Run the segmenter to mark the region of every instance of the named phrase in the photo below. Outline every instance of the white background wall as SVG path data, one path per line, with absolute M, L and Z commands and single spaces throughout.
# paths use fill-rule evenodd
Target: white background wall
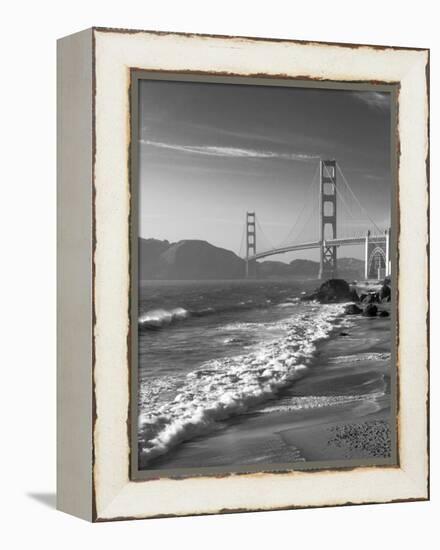
M 0 544 L 5 548 L 98 548 L 190 548 L 194 549 L 277 548 L 345 549 L 432 548 L 438 543 L 439 502 L 438 385 L 439 354 L 437 344 L 439 297 L 438 247 L 435 238 L 439 231 L 438 144 L 439 105 L 439 33 L 436 3 L 429 1 L 370 0 L 366 2 L 338 0 L 280 1 L 210 0 L 140 1 L 29 0 L 2 4 L 0 112 L 1 148 L 0 177 L 1 292 L 0 307 L 0 403 L 1 411 Z M 55 39 L 93 25 L 145 29 L 429 47 L 432 51 L 431 130 L 432 188 L 432 341 L 432 502 L 414 503 L 148 521 L 124 522 L 92 525 L 54 511 L 55 473 L 55 140 Z

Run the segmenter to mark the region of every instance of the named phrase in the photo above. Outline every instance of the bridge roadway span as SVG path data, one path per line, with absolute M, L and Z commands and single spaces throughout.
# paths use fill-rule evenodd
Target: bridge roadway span
M 258 253 L 247 258 L 248 261 L 256 260 L 275 255 L 295 251 L 317 248 L 321 248 L 323 245 L 323 241 L 311 241 L 309 242 L 294 244 Z M 325 241 L 325 246 L 334 246 L 361 245 L 366 243 L 366 237 L 348 237 L 342 238 L 330 239 Z M 380 235 L 376 236 L 370 235 L 368 238 L 370 244 L 381 244 L 385 243 L 386 239 L 385 235 Z

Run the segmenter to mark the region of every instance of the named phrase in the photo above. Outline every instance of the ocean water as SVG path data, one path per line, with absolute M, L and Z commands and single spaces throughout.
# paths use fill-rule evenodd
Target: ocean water
M 140 287 L 139 344 L 139 413 L 138 436 L 140 463 L 146 468 L 157 457 L 165 455 L 183 443 L 197 436 L 211 434 L 225 426 L 239 415 L 257 409 L 261 412 L 270 412 L 274 410 L 316 407 L 329 403 L 329 397 L 297 398 L 286 403 L 281 396 L 299 380 L 306 376 L 319 341 L 329 338 L 333 331 L 347 326 L 351 321 L 343 315 L 343 304 L 322 305 L 300 301 L 301 295 L 309 285 L 292 282 L 255 281 L 249 282 L 217 282 L 143 282 Z M 349 401 L 357 396 L 330 397 L 337 403 Z

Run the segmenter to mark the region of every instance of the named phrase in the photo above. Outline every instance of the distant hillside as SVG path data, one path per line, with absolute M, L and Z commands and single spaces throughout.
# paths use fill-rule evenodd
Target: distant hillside
M 354 258 L 338 258 L 338 266 L 339 276 L 347 280 L 355 280 L 364 278 L 364 261 Z
M 144 239 L 140 238 L 138 241 L 139 245 L 139 271 L 141 280 L 157 279 L 160 271 L 160 264 L 161 254 L 165 252 L 169 248 L 170 244 L 167 240 L 162 241 L 155 239 Z
M 319 275 L 319 262 L 305 259 L 295 259 L 288 264 L 277 261 L 265 261 L 259 263 L 258 273 L 260 278 L 283 278 L 306 279 L 316 279 Z M 358 279 L 363 277 L 364 261 L 353 258 L 338 258 L 338 277 L 349 280 Z
M 264 261 L 258 263 L 258 276 L 261 278 L 290 278 L 292 275 L 292 270 L 290 265 L 283 262 L 277 261 Z
M 303 259 L 296 259 L 291 261 L 289 265 L 291 269 L 291 273 L 296 277 L 317 278 L 319 274 L 319 262 Z
M 199 240 L 183 240 L 176 243 L 171 243 L 154 239 L 140 239 L 139 249 L 140 253 L 139 270 L 141 279 L 182 280 L 213 279 L 237 279 L 243 277 L 245 270 L 245 262 L 231 251 L 214 246 L 205 241 Z
M 146 239 L 139 238 L 139 275 L 142 280 L 181 280 L 214 279 L 240 279 L 244 277 L 245 269 L 245 262 L 234 253 L 201 240 L 183 240 L 172 244 L 168 240 Z M 295 259 L 288 264 L 280 261 L 266 261 L 258 262 L 258 277 L 264 279 L 313 279 L 318 277 L 319 271 L 319 262 L 303 259 Z M 339 276 L 348 280 L 362 278 L 364 261 L 352 258 L 338 258 Z

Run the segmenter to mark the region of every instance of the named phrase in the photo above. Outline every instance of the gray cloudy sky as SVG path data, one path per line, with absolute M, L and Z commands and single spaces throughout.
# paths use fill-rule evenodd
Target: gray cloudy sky
M 280 87 L 153 81 L 144 80 L 140 85 L 140 236 L 176 241 L 183 239 L 202 239 L 218 246 L 239 252 L 246 210 L 255 211 L 267 238 L 274 244 L 281 243 L 301 213 L 294 235 L 304 226 L 297 237 L 302 240 L 318 239 L 318 185 L 310 186 L 321 158 L 336 159 L 363 207 L 382 229 L 390 225 L 390 108 L 389 93 L 356 92 Z M 338 233 L 362 231 L 367 220 L 348 190 L 337 180 L 344 204 L 338 204 Z M 316 251 L 304 252 L 272 258 L 287 261 L 295 257 L 317 258 Z M 360 247 L 341 249 L 340 256 L 363 257 Z M 258 244 L 269 244 L 261 235 Z

